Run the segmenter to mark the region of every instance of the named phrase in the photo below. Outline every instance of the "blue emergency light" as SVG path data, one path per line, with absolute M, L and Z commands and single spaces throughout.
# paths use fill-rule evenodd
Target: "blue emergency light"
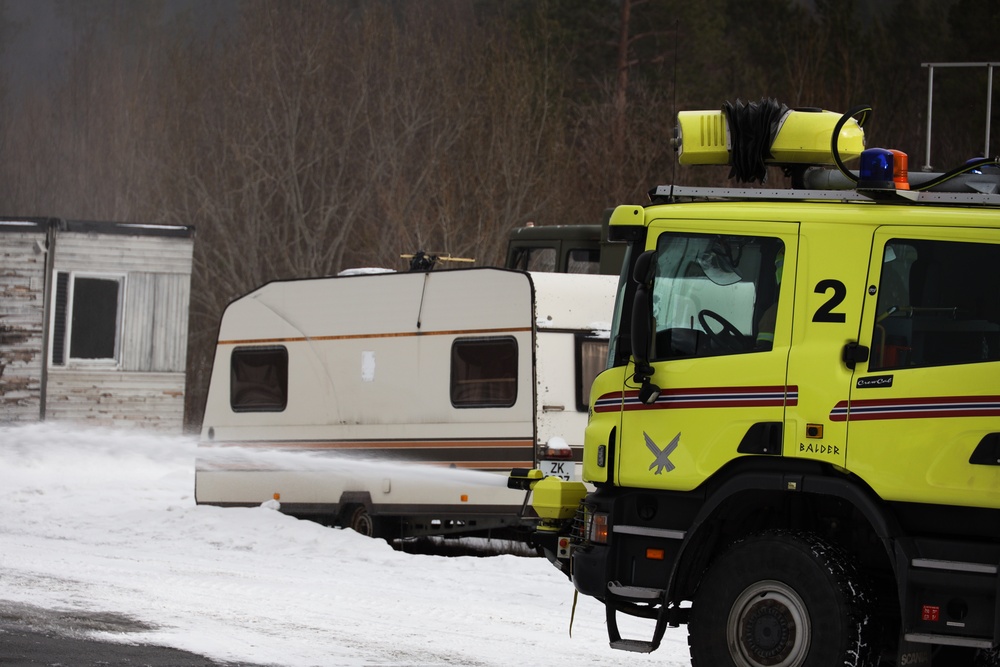
M 877 148 L 865 149 L 861 154 L 857 190 L 908 190 L 908 159 L 906 154 L 900 151 Z
M 857 190 L 894 189 L 893 178 L 894 161 L 892 152 L 886 149 L 876 148 L 865 149 L 861 154 Z

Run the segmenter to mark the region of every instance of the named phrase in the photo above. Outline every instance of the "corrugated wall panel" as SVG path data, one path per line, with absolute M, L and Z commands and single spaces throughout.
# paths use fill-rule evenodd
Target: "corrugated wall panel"
M 44 283 L 45 253 L 36 251 L 36 240 L 44 246 L 45 234 L 36 232 L 6 232 L 0 235 L 0 422 L 37 421 L 40 415 L 44 302 Z
M 48 419 L 105 427 L 127 426 L 162 431 L 179 433 L 183 430 L 184 390 L 184 373 L 97 372 L 53 370 L 49 374 L 49 390 L 46 410 Z
M 105 234 L 84 234 L 64 232 L 58 236 L 55 269 L 70 271 L 123 272 L 166 273 L 191 274 L 193 239 L 183 238 Z
M 126 295 L 122 338 L 121 366 L 125 371 L 153 371 L 153 359 L 155 288 L 156 276 L 144 273 L 132 273 L 127 276 Z
M 127 279 L 127 289 L 122 346 L 122 369 L 130 371 L 181 371 L 185 370 L 190 282 L 188 275 L 168 274 L 130 273 Z
M 151 371 L 184 371 L 186 364 L 186 354 L 190 292 L 190 275 L 159 275 L 156 282 L 156 298 L 154 314 L 154 325 Z

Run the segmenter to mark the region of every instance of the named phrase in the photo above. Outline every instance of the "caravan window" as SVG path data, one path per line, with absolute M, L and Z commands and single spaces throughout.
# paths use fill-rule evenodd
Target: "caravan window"
M 517 371 L 518 353 L 516 340 L 512 337 L 459 338 L 452 344 L 450 393 L 453 406 L 460 408 L 509 407 L 515 404 L 517 396 Z
M 282 346 L 275 347 L 254 347 L 234 348 L 231 357 L 231 372 L 230 387 L 231 406 L 234 412 L 268 411 L 283 411 L 287 405 L 288 387 L 288 350 Z
M 107 362 L 117 363 L 119 359 L 122 302 L 124 293 L 124 275 L 87 275 L 70 272 L 57 272 L 54 288 L 55 292 L 53 315 L 51 364 L 55 366 L 63 366 L 70 362 L 96 363 Z
M 609 340 L 605 338 L 598 338 L 578 335 L 576 340 L 577 372 L 577 411 L 586 412 L 589 408 L 590 391 L 595 378 L 607 367 Z

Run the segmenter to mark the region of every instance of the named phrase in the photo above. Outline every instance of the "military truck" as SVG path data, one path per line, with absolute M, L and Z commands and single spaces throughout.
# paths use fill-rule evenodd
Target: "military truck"
M 505 268 L 536 272 L 554 272 L 584 274 L 618 275 L 621 269 L 625 248 L 624 244 L 610 242 L 607 235 L 610 217 L 612 210 L 605 211 L 601 224 L 566 224 L 537 226 L 530 222 L 509 232 Z

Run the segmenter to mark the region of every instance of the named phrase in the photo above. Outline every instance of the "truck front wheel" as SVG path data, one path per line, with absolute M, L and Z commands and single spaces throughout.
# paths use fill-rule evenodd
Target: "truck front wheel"
M 769 532 L 747 538 L 736 544 L 711 565 L 695 595 L 689 625 L 689 640 L 692 664 L 698 667 L 869 667 L 877 664 L 878 649 L 873 644 L 875 629 L 871 623 L 871 598 L 850 557 L 811 533 Z

